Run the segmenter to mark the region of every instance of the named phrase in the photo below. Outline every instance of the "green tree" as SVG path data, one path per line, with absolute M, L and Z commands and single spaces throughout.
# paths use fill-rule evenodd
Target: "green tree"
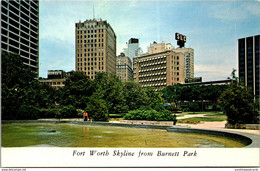
M 259 110 L 258 112 L 259 106 L 258 99 L 254 101 L 254 97 L 247 88 L 240 83 L 239 84 L 238 79 L 235 75 L 235 70 L 232 71 L 231 78 L 232 82 L 228 87 L 222 94 L 218 101 L 219 104 L 223 111 L 227 116 L 227 119 L 228 123 L 233 124 L 242 124 L 259 123 Z
M 149 105 L 149 98 L 142 87 L 138 84 L 134 82 L 126 82 L 124 85 L 123 90 L 125 99 L 127 103 L 128 109 L 131 110 L 139 109 L 141 106 L 145 106 Z
M 175 102 L 175 104 L 180 101 L 187 101 L 191 102 L 196 101 L 209 100 L 214 104 L 218 103 L 217 102 L 218 97 L 219 98 L 221 94 L 227 87 L 227 85 L 206 85 L 208 86 L 202 85 L 175 85 L 166 87 L 162 90 L 164 100 L 168 102 Z M 201 106 L 203 105 L 202 103 Z
M 2 119 L 35 119 L 39 117 L 39 113 L 42 108 L 45 108 L 54 103 L 54 91 L 48 85 L 44 85 L 39 82 L 36 78 L 36 74 L 30 70 L 30 68 L 24 65 L 19 55 L 11 53 L 2 52 L 2 63 L 5 63 L 2 66 L 2 80 L 1 84 L 2 94 Z
M 29 84 L 36 78 L 36 74 L 35 73 L 31 71 L 29 67 L 24 65 L 21 59 L 20 55 L 13 53 L 9 53 L 1 51 L 1 62 L 3 65 L 2 64 L 1 74 L 2 84 L 4 84 L 9 88 L 14 87 L 19 85 L 20 88 L 25 88 L 31 85 Z
M 78 111 L 76 109 L 73 105 L 69 105 L 67 106 L 63 106 L 63 107 L 60 111 L 60 117 L 63 118 L 75 118 L 79 117 L 78 115 Z
M 94 84 L 96 93 L 99 94 L 99 98 L 101 98 L 105 100 L 109 113 L 122 113 L 127 111 L 128 109 L 128 107 L 126 105 L 126 101 L 124 97 L 123 86 L 123 84 L 119 78 L 115 75 L 109 75 L 106 73 L 97 73 L 95 77 Z
M 73 105 L 75 108 L 84 109 L 85 109 L 89 100 L 88 98 L 93 94 L 94 90 L 92 83 L 88 76 L 86 76 L 83 72 L 75 71 L 77 72 L 72 72 L 72 73 L 66 80 L 64 84 L 66 85 L 64 87 L 59 92 L 61 96 L 60 96 L 59 100 L 60 104 L 65 106 L 69 105 Z
M 108 108 L 107 108 L 105 100 L 101 98 L 96 94 L 95 94 L 90 97 L 89 102 L 87 105 L 86 109 L 85 109 L 89 115 L 89 118 L 93 120 L 94 121 L 108 121 L 109 117 L 108 116 Z
M 147 103 L 148 103 L 148 104 L 151 108 L 155 108 L 158 104 L 159 105 L 163 106 L 164 102 L 164 100 L 159 92 L 155 92 L 153 88 L 152 87 L 148 87 L 144 89 L 145 92 L 148 97 L 148 99 L 149 99 Z
M 191 104 L 190 102 L 189 109 L 189 110 L 193 112 L 194 114 L 195 112 L 200 110 L 200 108 L 198 104 L 199 103 L 193 102 Z
M 168 86 L 163 89 L 162 91 L 163 97 L 167 103 L 168 102 L 171 103 L 171 102 L 175 102 L 176 105 L 177 103 L 180 99 L 181 95 L 181 91 L 182 87 L 181 85 L 171 85 L 173 86 Z

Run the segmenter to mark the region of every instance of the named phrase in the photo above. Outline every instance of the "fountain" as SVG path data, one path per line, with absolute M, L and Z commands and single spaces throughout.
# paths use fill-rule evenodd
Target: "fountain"
M 244 147 L 252 143 L 251 139 L 245 136 L 223 131 L 219 131 L 172 127 L 166 126 L 139 125 L 112 123 L 114 124 L 103 122 L 50 122 L 28 121 L 17 121 L 22 123 L 7 121 L 2 126 L 2 147 L 18 147 L 45 146 L 50 147 L 54 146 L 59 147 L 131 147 L 147 147 L 151 148 L 155 147 L 158 148 L 162 147 L 175 148 L 183 148 L 187 147 L 194 148 L 233 148 Z

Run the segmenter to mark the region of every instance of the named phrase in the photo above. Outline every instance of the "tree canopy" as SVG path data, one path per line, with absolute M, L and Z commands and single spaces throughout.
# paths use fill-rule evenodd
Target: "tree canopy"
M 247 87 L 246 87 L 240 82 L 238 82 L 238 78 L 235 75 L 235 70 L 233 70 L 233 71 L 230 78 L 232 82 L 228 87 L 222 94 L 219 99 L 218 102 L 221 107 L 223 111 L 227 116 L 227 119 L 228 123 L 233 124 L 242 124 L 259 123 L 259 97 L 254 97 L 254 96 Z
M 221 94 L 227 87 L 227 85 L 206 85 L 208 86 L 202 85 L 171 85 L 173 86 L 169 86 L 165 87 L 162 91 L 163 97 L 167 102 L 174 102 L 176 103 L 178 101 L 190 101 L 207 100 L 211 100 L 212 102 L 216 102 L 218 98 Z
M 1 52 L 2 58 L 2 80 L 1 84 L 2 92 L 2 119 L 36 119 L 39 115 L 41 108 L 46 108 L 54 103 L 55 92 L 50 86 L 41 84 L 36 78 L 36 74 L 30 70 L 30 68 L 24 65 L 21 58 L 18 54 L 11 53 Z

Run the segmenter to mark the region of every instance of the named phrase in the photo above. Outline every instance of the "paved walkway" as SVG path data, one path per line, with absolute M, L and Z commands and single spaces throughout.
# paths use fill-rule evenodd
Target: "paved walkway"
M 191 115 L 186 115 L 179 117 L 176 118 L 178 119 L 184 119 L 198 117 L 205 117 L 206 114 L 193 114 Z
M 198 124 L 182 124 L 177 122 L 177 125 L 184 126 L 188 126 L 192 128 L 210 129 L 219 130 L 226 130 L 236 132 L 248 133 L 253 134 L 260 135 L 260 130 L 256 130 L 242 129 L 229 129 L 225 128 L 226 121 L 223 121 L 219 122 L 216 121 L 212 122 L 201 122 Z M 197 117 L 207 117 L 206 114 L 189 114 L 179 117 L 176 118 L 178 119 L 183 119 Z
M 225 128 L 226 121 L 221 121 L 223 122 L 202 122 L 198 124 L 178 124 L 177 122 L 177 125 L 184 126 L 188 126 L 192 128 L 210 129 L 219 130 L 226 130 L 235 132 L 248 133 L 253 134 L 260 135 L 260 130 L 256 130 L 242 129 L 229 129 Z

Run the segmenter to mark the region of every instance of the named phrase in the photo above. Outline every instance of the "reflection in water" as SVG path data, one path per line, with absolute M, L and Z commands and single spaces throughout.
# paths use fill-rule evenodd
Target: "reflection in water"
M 13 124 L 2 124 L 2 147 L 24 147 L 28 146 L 43 147 L 50 147 L 54 146 L 63 147 L 171 147 L 175 148 L 193 147 L 197 148 L 226 147 L 244 147 L 242 143 L 226 138 L 207 135 L 203 135 L 188 133 L 167 132 L 166 130 L 133 128 L 101 126 L 95 126 L 71 124 L 26 123 L 17 123 Z

